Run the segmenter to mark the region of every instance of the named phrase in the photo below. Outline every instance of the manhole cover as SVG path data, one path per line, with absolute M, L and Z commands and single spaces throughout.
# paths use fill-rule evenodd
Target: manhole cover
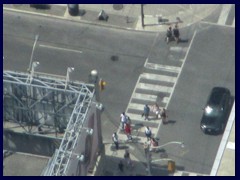
M 114 10 L 119 10 L 123 9 L 123 4 L 114 4 L 113 6 Z
M 117 56 L 111 56 L 111 60 L 114 61 L 118 61 L 119 59 L 119 57 Z

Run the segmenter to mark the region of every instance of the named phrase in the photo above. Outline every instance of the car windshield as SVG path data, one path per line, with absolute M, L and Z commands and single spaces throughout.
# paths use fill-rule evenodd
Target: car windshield
M 215 106 L 207 106 L 205 109 L 205 116 L 212 117 L 214 117 L 221 116 L 222 112 L 220 108 Z

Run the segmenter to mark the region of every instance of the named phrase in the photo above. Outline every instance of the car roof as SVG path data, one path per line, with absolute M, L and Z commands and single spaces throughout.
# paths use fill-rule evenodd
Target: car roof
M 214 87 L 211 92 L 208 102 L 209 105 L 218 105 L 222 104 L 223 97 L 227 95 L 230 95 L 230 91 L 226 88 L 222 87 Z

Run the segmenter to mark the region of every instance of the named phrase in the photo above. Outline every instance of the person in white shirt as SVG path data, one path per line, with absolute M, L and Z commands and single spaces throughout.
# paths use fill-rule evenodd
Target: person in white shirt
M 123 112 L 120 116 L 121 126 L 121 130 L 124 130 L 124 125 L 127 121 L 127 115 L 126 117 L 125 112 Z
M 147 140 L 150 140 L 152 135 L 151 129 L 147 126 L 145 128 L 145 134 L 147 138 Z

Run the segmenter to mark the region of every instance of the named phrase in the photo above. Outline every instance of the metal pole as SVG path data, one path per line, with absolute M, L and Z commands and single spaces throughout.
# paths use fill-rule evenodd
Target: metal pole
M 35 41 L 33 46 L 31 55 L 30 60 L 29 66 L 27 71 L 30 72 L 30 70 L 32 66 L 32 64 L 33 56 L 36 44 L 39 37 L 39 35 L 36 35 L 35 37 Z
M 90 83 L 93 83 L 95 87 L 95 95 L 97 96 L 95 96 L 97 104 L 98 103 L 100 103 L 100 99 L 99 84 L 99 80 L 98 71 L 94 69 L 94 70 L 91 71 L 90 78 Z M 100 142 L 99 145 L 99 149 L 101 152 L 103 145 L 102 137 L 101 124 L 101 115 L 100 112 L 102 111 L 97 108 L 96 112 L 97 120 L 98 136 L 98 141 Z
M 153 175 L 151 173 L 151 155 L 150 146 L 148 143 L 147 150 L 147 162 L 148 174 L 149 176 Z M 171 144 L 177 144 L 181 145 L 182 148 L 184 148 L 184 143 L 182 142 L 172 141 L 167 143 L 166 143 L 160 146 L 152 147 L 152 149 L 160 148 Z
M 145 25 L 144 24 L 144 15 L 143 4 L 141 4 L 141 15 L 142 25 L 143 29 Z

